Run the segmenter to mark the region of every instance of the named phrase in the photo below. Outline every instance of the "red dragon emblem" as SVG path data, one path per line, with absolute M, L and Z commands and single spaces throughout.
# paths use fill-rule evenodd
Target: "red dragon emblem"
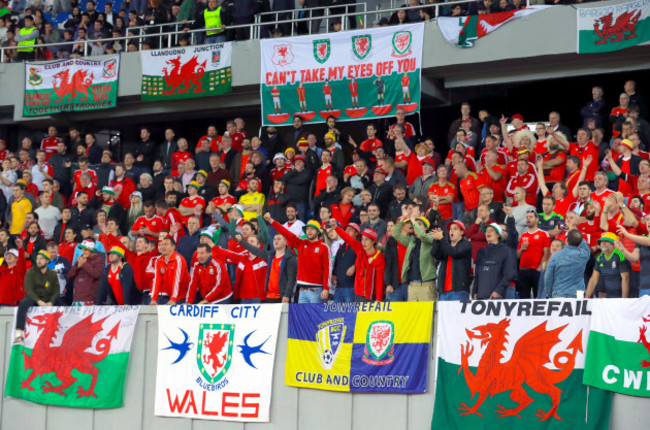
M 281 44 L 279 45 L 274 45 L 273 47 L 274 51 L 272 57 L 272 62 L 277 65 L 282 66 L 286 66 L 292 63 L 294 59 L 294 57 L 291 44 Z
M 162 68 L 166 87 L 164 95 L 188 93 L 190 88 L 194 87 L 193 93 L 197 93 L 206 92 L 202 88 L 202 84 L 200 80 L 205 74 L 207 60 L 199 65 L 198 56 L 194 56 L 185 63 L 181 63 L 181 55 L 165 62 L 173 67 L 169 73 L 167 67 Z M 184 85 L 183 89 L 180 85 Z
M 635 15 L 635 11 L 631 11 L 625 12 L 618 16 L 614 24 L 612 24 L 613 20 L 613 12 L 601 17 L 594 21 L 594 28 L 593 32 L 597 34 L 600 38 L 595 44 L 615 43 L 625 39 L 625 40 L 638 37 L 635 33 L 637 24 L 641 16 L 641 10 L 638 10 Z
M 54 75 L 53 89 L 59 98 L 55 103 L 59 103 L 67 96 L 68 102 L 76 97 L 84 96 L 79 99 L 79 101 L 87 101 L 89 96 L 88 90 L 91 86 L 94 78 L 92 72 L 88 77 L 88 70 L 78 70 L 70 77 L 70 69 L 65 69 Z
M 63 314 L 62 311 L 39 315 L 27 321 L 28 325 L 42 331 L 35 344 L 30 357 L 23 350 L 25 371 L 32 370 L 28 378 L 22 382 L 22 389 L 35 390 L 30 385 L 35 378 L 44 376 L 49 373 L 55 373 L 56 377 L 61 382 L 57 387 L 48 382 L 42 388 L 43 393 L 51 392 L 66 396 L 65 390 L 78 380 L 73 374 L 75 370 L 80 373 L 90 374 L 92 378 L 89 388 L 85 391 L 80 384 L 77 391 L 77 397 L 96 397 L 94 391 L 99 371 L 95 364 L 101 362 L 108 355 L 112 341 L 117 338 L 119 327 L 119 322 L 109 331 L 107 337 L 99 339 L 95 345 L 98 355 L 88 350 L 92 348 L 93 340 L 97 334 L 103 330 L 102 325 L 108 317 L 92 322 L 92 315 L 88 316 L 65 331 L 60 345 L 55 346 L 53 343 L 60 328 L 59 320 Z
M 648 351 L 650 356 L 650 343 L 647 339 L 646 334 L 647 328 L 644 323 L 639 329 L 640 333 L 639 335 L 639 339 L 636 343 L 641 343 Z M 650 367 L 650 361 L 646 360 L 642 360 L 641 364 L 643 368 L 644 367 Z M 643 322 L 646 323 L 650 322 L 650 314 L 646 317 L 642 317 Z
M 228 332 L 219 332 L 211 335 L 206 333 L 206 339 L 202 346 L 209 352 L 203 355 L 203 361 L 206 365 L 210 365 L 210 361 L 213 368 L 212 376 L 214 376 L 225 366 L 227 357 L 222 357 L 224 348 L 228 340 L 229 334 Z
M 517 405 L 509 410 L 500 404 L 495 412 L 499 414 L 499 418 L 510 416 L 521 417 L 519 413 L 534 401 L 524 390 L 524 383 L 537 392 L 548 395 L 553 403 L 548 413 L 538 409 L 535 415 L 541 422 L 552 417 L 561 420 L 557 413 L 563 391 L 555 385 L 566 379 L 574 368 L 576 355 L 582 351 L 582 329 L 564 351 L 557 353 L 551 362 L 550 350 L 560 342 L 559 335 L 567 325 L 550 330 L 546 328 L 546 321 L 526 333 L 516 342 L 510 360 L 502 362 L 505 353 L 510 319 L 506 318 L 497 323 L 490 323 L 466 330 L 469 340 L 465 346 L 461 346 L 461 367 L 458 372 L 462 371 L 473 398 L 476 393 L 480 395 L 472 408 L 461 402 L 459 409 L 462 415 L 476 414 L 483 417 L 478 410 L 486 398 L 510 390 L 510 397 Z M 486 348 L 480 360 L 475 375 L 469 368 L 468 359 L 474 351 L 474 347 L 469 342 L 474 339 L 480 340 L 480 346 Z M 551 370 L 545 366 L 552 363 L 558 370 Z

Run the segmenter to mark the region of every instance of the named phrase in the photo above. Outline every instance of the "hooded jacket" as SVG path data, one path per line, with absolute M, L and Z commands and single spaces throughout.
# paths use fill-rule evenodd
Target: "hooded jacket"
M 518 272 L 516 255 L 514 250 L 503 242 L 496 244 L 490 244 L 478 251 L 475 269 L 475 288 L 474 292 L 479 300 L 485 299 L 489 299 L 493 292 L 497 292 L 502 298 L 505 297 L 506 291 L 511 282 L 516 281 Z

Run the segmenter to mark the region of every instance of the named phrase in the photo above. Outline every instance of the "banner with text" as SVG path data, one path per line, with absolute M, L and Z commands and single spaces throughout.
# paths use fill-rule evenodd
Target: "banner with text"
M 25 95 L 23 116 L 29 116 L 49 115 L 67 111 L 83 111 L 112 108 L 116 106 L 120 57 L 117 55 L 103 60 L 72 59 L 48 63 L 25 63 Z
M 159 100 L 193 98 L 224 94 L 232 91 L 231 80 L 231 66 L 232 42 L 197 46 L 193 46 L 155 50 L 140 51 L 142 72 L 141 93 L 142 100 Z
M 595 53 L 615 51 L 640 44 L 650 40 L 650 0 L 634 0 L 628 2 L 599 7 L 590 7 L 593 4 L 577 6 L 578 53 Z
M 82 307 L 32 307 L 28 311 L 23 345 L 12 345 L 5 390 L 5 395 L 38 403 L 83 408 L 114 408 L 123 406 L 123 392 L 131 343 L 139 310 L 139 306 L 86 306 Z
M 582 385 L 585 357 L 583 351 L 586 344 L 593 301 L 569 299 L 554 300 L 504 300 L 461 302 L 438 302 L 438 351 L 436 390 L 432 429 L 479 429 L 504 428 L 515 430 L 608 429 L 611 404 L 611 393 Z
M 342 121 L 392 116 L 400 107 L 408 113 L 420 112 L 420 84 L 424 23 L 399 26 L 287 38 L 267 39 L 261 40 L 261 83 L 262 121 L 264 125 L 290 125 L 293 117 L 297 115 L 307 122 L 324 122 L 330 115 Z
M 263 305 L 175 305 L 158 308 L 159 341 L 155 402 L 155 415 L 175 417 L 246 422 L 268 422 L 272 383 L 273 368 L 282 304 L 267 304 Z
M 650 397 L 650 334 L 646 334 L 650 326 L 650 297 L 646 296 L 638 299 L 618 299 L 596 300 L 593 307 L 593 314 L 586 357 L 584 383 L 596 387 L 628 395 Z
M 433 302 L 407 303 L 387 302 L 363 303 L 292 304 L 289 308 L 289 326 L 285 382 L 289 386 L 336 391 L 359 392 L 424 393 L 426 388 L 433 310 Z

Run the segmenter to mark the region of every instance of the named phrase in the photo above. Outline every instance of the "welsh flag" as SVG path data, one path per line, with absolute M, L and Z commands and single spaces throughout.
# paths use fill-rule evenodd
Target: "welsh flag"
M 650 397 L 650 297 L 646 296 L 638 299 L 611 299 L 594 301 L 593 311 L 583 382 L 588 385 L 616 392 L 634 396 Z
M 85 307 L 32 307 L 28 313 L 25 334 L 25 345 L 12 345 L 9 367 L 6 380 L 5 395 L 39 403 L 82 408 L 113 408 L 123 406 L 123 393 L 130 348 L 139 308 L 138 306 L 89 306 Z
M 473 46 L 475 40 L 484 36 L 490 33 L 511 20 L 527 16 L 550 7 L 551 6 L 531 6 L 526 8 L 512 11 L 488 14 L 457 17 L 439 17 L 438 24 L 443 35 L 447 41 L 456 46 L 465 48 Z
M 612 393 L 583 385 L 584 353 L 591 314 L 591 300 L 561 299 L 556 300 L 502 300 L 438 303 L 437 375 L 434 411 L 431 429 L 484 430 L 500 429 L 517 430 L 608 430 Z

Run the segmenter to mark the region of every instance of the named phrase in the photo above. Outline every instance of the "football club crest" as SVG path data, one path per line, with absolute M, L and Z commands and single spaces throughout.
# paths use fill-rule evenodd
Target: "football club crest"
M 352 40 L 352 49 L 354 54 L 359 60 L 363 60 L 367 58 L 370 53 L 372 46 L 372 35 L 360 35 L 358 36 L 353 36 L 351 40 Z
M 222 379 L 229 370 L 232 360 L 234 334 L 235 326 L 231 324 L 201 324 L 199 331 L 197 351 L 196 355 L 198 368 L 205 380 L 211 384 L 214 384 Z
M 215 66 L 219 64 L 221 57 L 221 50 L 214 50 L 216 51 L 212 51 L 212 57 L 211 55 L 212 60 L 211 61 L 213 66 Z
M 412 37 L 412 33 L 409 31 L 399 31 L 394 33 L 392 40 L 392 57 L 403 57 L 411 54 Z
M 329 59 L 331 51 L 331 46 L 330 39 L 320 39 L 313 41 L 313 54 L 316 61 L 321 64 L 325 63 Z
M 292 51 L 292 45 L 289 43 L 283 43 L 285 44 L 274 45 L 273 48 L 272 63 L 281 66 L 286 66 L 294 62 L 294 55 Z
M 342 320 L 333 320 L 326 322 L 324 326 L 320 328 L 316 335 L 317 345 L 317 352 L 319 361 L 324 370 L 331 370 L 340 352 L 345 337 L 346 327 Z
M 29 84 L 33 86 L 38 86 L 42 84 L 43 80 L 40 69 L 35 67 L 30 67 L 29 72 L 30 74 L 28 80 Z
M 115 59 L 112 59 L 105 61 L 103 67 L 103 77 L 106 79 L 112 78 L 116 76 L 117 72 L 117 60 Z
M 364 353 L 362 360 L 366 363 L 373 365 L 384 365 L 393 362 L 394 358 L 394 350 L 395 330 L 393 322 L 389 321 L 376 321 L 369 325 L 366 337 L 366 343 Z

